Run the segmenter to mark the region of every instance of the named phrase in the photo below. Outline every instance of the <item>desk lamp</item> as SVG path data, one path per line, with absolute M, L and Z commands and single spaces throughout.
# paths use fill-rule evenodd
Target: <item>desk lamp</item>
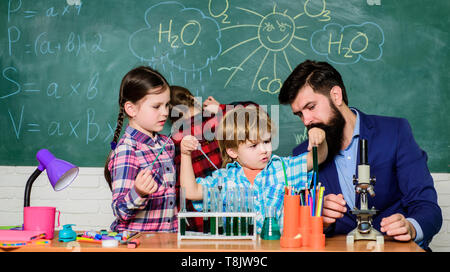
M 37 152 L 36 157 L 39 163 L 37 168 L 29 178 L 26 185 L 25 190 L 24 203 L 24 207 L 30 207 L 30 199 L 31 189 L 32 185 L 38 176 L 45 170 L 47 170 L 47 175 L 50 182 L 55 191 L 59 191 L 65 188 L 70 185 L 77 176 L 79 171 L 78 167 L 70 163 L 60 159 L 54 157 L 50 151 L 46 149 L 42 149 Z

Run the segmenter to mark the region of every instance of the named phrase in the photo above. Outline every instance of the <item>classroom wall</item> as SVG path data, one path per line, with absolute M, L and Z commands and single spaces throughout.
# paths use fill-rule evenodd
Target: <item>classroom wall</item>
M 282 84 L 297 64 L 307 59 L 330 62 L 342 75 L 349 98 L 349 104 L 366 113 L 406 118 L 410 122 L 416 141 L 428 154 L 428 165 L 432 172 L 448 173 L 450 131 L 447 126 L 450 113 L 448 65 L 448 16 L 450 1 L 432 1 L 431 5 L 422 0 L 395 1 L 381 0 L 240 0 L 176 0 L 172 1 L 76 0 L 1 0 L 0 5 L 0 70 L 0 165 L 21 166 L 34 165 L 36 152 L 44 146 L 58 157 L 68 154 L 71 162 L 82 167 L 102 167 L 116 126 L 118 109 L 117 101 L 121 79 L 131 69 L 140 65 L 149 65 L 162 73 L 170 84 L 184 86 L 197 96 L 205 99 L 211 95 L 221 102 L 252 101 L 266 106 L 271 117 L 280 116 L 277 127 L 280 132 L 276 153 L 285 156 L 291 154 L 292 148 L 305 139 L 305 129 L 288 106 L 270 108 L 278 105 L 277 96 Z M 170 125 L 162 133 L 168 135 Z M 422 91 L 427 90 L 425 100 Z
M 76 230 L 93 230 L 108 229 L 114 218 L 112 214 L 111 206 L 111 193 L 103 177 L 103 168 L 93 167 L 82 167 L 77 178 L 69 187 L 62 191 L 54 192 L 46 176 L 46 172 L 42 173 L 34 183 L 31 194 L 31 206 L 55 206 L 61 213 L 60 221 L 61 225 L 68 224 L 77 224 L 73 228 Z M 23 223 L 23 204 L 24 188 L 29 177 L 36 167 L 12 166 L 0 166 L 0 226 L 9 225 L 19 225 Z M 450 252 L 450 173 L 432 173 L 438 194 L 438 201 L 441 206 L 444 220 L 441 230 L 435 237 L 430 246 L 432 250 L 440 252 L 445 251 Z
M 55 192 L 49 182 L 45 171 L 37 178 L 33 185 L 31 193 L 31 206 L 54 206 L 61 212 L 60 221 L 61 226 L 65 224 L 77 224 L 72 229 L 79 230 L 93 230 L 108 229 L 114 218 L 111 208 L 111 193 L 103 176 L 103 168 L 94 168 L 82 167 L 79 171 L 79 175 L 71 185 L 62 191 Z M 6 166 L 0 166 L 0 225 L 19 225 L 23 223 L 23 206 L 24 190 L 27 180 L 36 167 Z

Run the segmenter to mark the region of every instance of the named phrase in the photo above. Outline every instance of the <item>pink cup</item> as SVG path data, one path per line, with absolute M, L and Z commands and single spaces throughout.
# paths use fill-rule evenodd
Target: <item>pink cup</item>
M 39 231 L 45 232 L 46 236 L 45 239 L 53 239 L 55 226 L 55 219 L 56 207 L 24 207 L 24 230 L 28 230 Z M 60 225 L 60 211 L 58 211 L 58 228 Z

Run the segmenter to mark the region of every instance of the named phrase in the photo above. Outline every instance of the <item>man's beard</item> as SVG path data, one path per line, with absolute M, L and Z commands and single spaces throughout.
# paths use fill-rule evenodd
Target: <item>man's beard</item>
M 330 106 L 332 110 L 332 116 L 328 124 L 319 123 L 313 124 L 306 126 L 308 130 L 314 127 L 320 128 L 324 130 L 326 134 L 326 138 L 328 149 L 328 154 L 325 163 L 333 160 L 336 155 L 340 152 L 342 144 L 343 138 L 343 131 L 345 124 L 345 119 L 333 103 L 330 100 Z

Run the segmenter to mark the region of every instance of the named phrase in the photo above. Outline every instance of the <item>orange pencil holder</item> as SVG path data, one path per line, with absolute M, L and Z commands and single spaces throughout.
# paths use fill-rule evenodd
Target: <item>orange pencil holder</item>
M 280 243 L 281 247 L 288 248 L 296 248 L 301 247 L 302 242 L 302 238 L 299 231 L 300 199 L 300 195 L 286 195 L 285 193 L 284 200 L 284 221 L 283 233 L 280 239 Z
M 299 231 L 302 237 L 302 246 L 308 246 L 309 244 L 309 238 L 311 230 L 311 213 L 310 206 L 300 206 L 299 209 Z
M 309 239 L 309 247 L 315 249 L 321 249 L 325 247 L 325 234 L 323 234 L 323 218 L 318 216 L 311 216 L 310 222 L 311 224 L 311 231 L 308 241 Z

